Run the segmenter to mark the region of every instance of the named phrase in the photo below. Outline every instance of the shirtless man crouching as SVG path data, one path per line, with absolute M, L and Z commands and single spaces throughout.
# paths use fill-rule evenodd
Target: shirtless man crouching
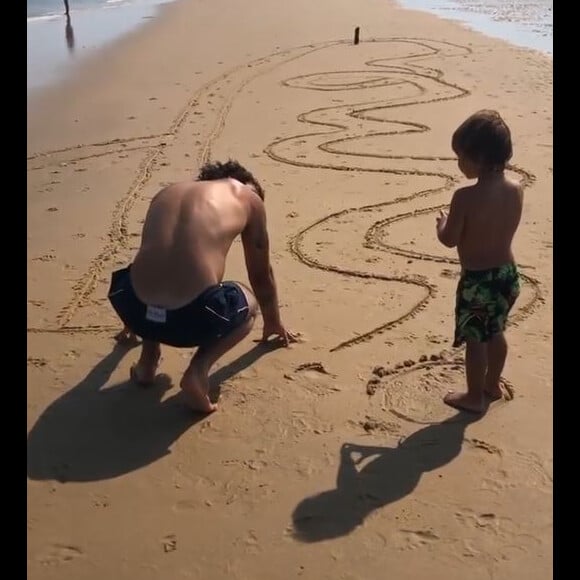
M 161 353 L 160 344 L 183 348 L 198 347 L 180 383 L 190 406 L 196 411 L 213 412 L 218 407 L 209 400 L 209 370 L 215 362 L 248 335 L 253 326 L 259 306 L 263 317 L 263 341 L 276 335 L 286 346 L 296 338 L 283 327 L 280 316 L 277 289 L 270 261 L 263 189 L 253 175 L 237 162 L 231 160 L 225 163 L 215 162 L 202 167 L 197 181 L 180 182 L 164 188 L 153 198 L 145 219 L 140 249 L 131 265 L 113 273 L 108 298 L 126 327 L 117 338 L 137 335 L 143 339 L 140 360 L 131 368 L 131 378 L 141 384 L 151 383 L 155 377 Z M 240 233 L 242 240 L 247 270 L 252 291 L 236 282 L 223 281 L 227 255 L 234 240 Z

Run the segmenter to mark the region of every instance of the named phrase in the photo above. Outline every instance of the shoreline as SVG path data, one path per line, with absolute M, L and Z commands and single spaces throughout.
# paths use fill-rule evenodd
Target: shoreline
M 63 14 L 40 15 L 27 18 L 27 100 L 34 98 L 46 88 L 51 88 L 70 78 L 93 57 L 99 57 L 101 52 L 127 37 L 140 33 L 143 26 L 159 17 L 164 9 L 177 0 L 147 0 L 136 4 L 101 6 L 90 6 L 86 8 L 72 9 L 68 18 Z
M 461 2 L 457 0 L 449 2 L 445 0 L 398 0 L 402 7 L 411 10 L 426 11 L 441 18 L 456 22 L 473 31 L 481 33 L 489 37 L 507 42 L 515 46 L 527 49 L 553 59 L 553 33 L 538 35 L 535 27 L 546 23 L 537 23 L 533 25 L 528 22 L 516 19 L 511 21 L 504 17 L 494 18 L 492 14 L 483 10 L 479 11 L 462 6 Z M 513 9 L 517 11 L 517 5 L 513 4 Z M 553 28 L 553 22 L 550 26 L 550 32 Z
M 99 57 L 103 50 L 113 47 L 132 35 L 144 33 L 144 27 L 162 16 L 163 10 L 170 9 L 170 5 L 183 0 L 152 0 L 143 4 L 72 11 L 69 26 L 64 15 L 40 16 L 28 21 L 27 27 L 35 27 L 40 34 L 28 47 L 28 53 L 32 55 L 28 63 L 27 100 L 33 100 L 45 90 L 53 88 L 62 82 L 70 79 L 78 69 L 88 63 L 90 59 Z M 531 51 L 553 59 L 552 38 L 543 41 L 525 30 L 521 32 L 519 23 L 496 22 L 488 15 L 462 10 L 459 4 L 453 9 L 425 0 L 419 2 L 408 0 L 396 0 L 397 5 L 404 9 L 431 14 L 462 26 L 472 31 Z M 44 62 L 46 47 L 53 53 L 48 64 Z M 510 34 L 517 36 L 516 40 L 509 38 Z M 43 51 L 42 56 L 38 57 L 39 51 Z M 28 39 L 32 37 L 29 30 Z M 97 21 L 95 29 L 95 16 Z M 57 42 L 59 36 L 62 40 Z

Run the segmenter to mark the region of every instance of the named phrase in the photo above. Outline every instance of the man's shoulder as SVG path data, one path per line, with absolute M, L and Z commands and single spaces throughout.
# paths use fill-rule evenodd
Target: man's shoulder
M 247 209 L 250 216 L 254 214 L 261 215 L 265 210 L 264 202 L 251 187 L 242 184 L 242 186 L 235 192 L 238 199 Z

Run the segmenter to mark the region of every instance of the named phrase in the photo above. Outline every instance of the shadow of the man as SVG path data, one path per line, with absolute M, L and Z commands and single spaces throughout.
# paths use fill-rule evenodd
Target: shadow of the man
M 364 522 L 365 518 L 374 511 L 406 496 L 415 489 L 423 473 L 440 467 L 450 462 L 460 453 L 467 425 L 479 419 L 481 416 L 460 412 L 444 422 L 430 425 L 412 434 L 395 448 L 359 445 L 344 443 L 341 449 L 341 461 L 337 477 L 337 488 L 307 498 L 300 502 L 293 512 L 294 532 L 296 539 L 305 542 L 316 542 L 347 535 Z M 375 455 L 375 457 L 358 471 L 357 467 Z
M 27 447 L 28 465 L 28 477 L 34 480 L 83 481 L 95 481 L 117 477 L 147 465 L 170 453 L 170 446 L 189 428 L 208 416 L 193 413 L 182 401 L 179 393 L 162 401 L 163 394 L 172 386 L 168 378 L 160 375 L 153 386 L 144 388 L 127 381 L 104 388 L 112 373 L 128 351 L 127 347 L 116 344 L 112 351 L 90 371 L 84 379 L 49 406 L 39 418 L 29 434 Z M 251 350 L 210 376 L 214 398 L 218 397 L 221 384 L 275 348 L 272 344 L 257 344 Z

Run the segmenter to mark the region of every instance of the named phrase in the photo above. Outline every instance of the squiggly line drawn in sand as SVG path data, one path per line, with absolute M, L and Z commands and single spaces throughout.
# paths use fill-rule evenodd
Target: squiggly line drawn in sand
M 472 53 L 470 49 L 449 43 L 422 39 L 394 38 L 374 42 L 401 43 L 417 47 L 418 51 L 404 56 L 369 60 L 365 64 L 368 68 L 363 70 L 330 72 L 305 75 L 286 80 L 283 84 L 289 87 L 321 91 L 338 91 L 390 87 L 404 85 L 411 88 L 412 94 L 344 105 L 318 108 L 298 115 L 298 121 L 325 129 L 277 139 L 263 150 L 271 158 L 281 163 L 307 168 L 354 172 L 362 172 L 436 178 L 443 182 L 439 186 L 418 190 L 409 195 L 372 204 L 344 209 L 323 217 L 298 232 L 290 241 L 290 251 L 300 261 L 309 267 L 354 277 L 394 282 L 421 287 L 424 291 L 423 296 L 404 314 L 375 328 L 344 341 L 331 348 L 332 352 L 369 340 L 415 316 L 436 294 L 437 286 L 423 276 L 416 274 L 394 276 L 351 268 L 322 260 L 306 251 L 304 242 L 307 237 L 332 223 L 336 226 L 349 214 L 363 215 L 381 212 L 390 207 L 448 191 L 458 182 L 452 174 L 431 169 L 433 162 L 456 162 L 455 157 L 419 155 L 397 155 L 349 150 L 347 146 L 369 137 L 388 137 L 430 131 L 428 125 L 397 119 L 385 119 L 379 112 L 463 98 L 470 94 L 469 90 L 444 80 L 442 70 L 415 64 L 393 65 L 391 61 L 397 59 L 404 61 L 436 55 L 449 57 Z M 370 226 L 364 237 L 364 247 L 380 250 L 417 259 L 447 263 L 458 263 L 453 259 L 402 249 L 386 243 L 382 236 L 391 223 L 446 208 L 447 203 L 419 209 L 379 220 Z M 532 300 L 518 311 L 519 320 L 529 314 L 543 299 L 538 281 L 524 273 L 522 280 L 534 288 Z M 298 153 L 306 147 L 310 150 L 349 158 L 348 162 L 331 158 L 327 163 L 315 162 Z M 353 119 L 388 124 L 389 129 L 385 131 L 371 130 L 363 134 Z M 528 187 L 535 179 L 532 174 L 514 165 L 507 168 L 519 175 L 523 187 Z M 357 165 L 350 158 L 362 159 Z M 338 138 L 329 138 L 335 135 L 345 135 Z
M 62 156 L 71 153 L 77 156 L 69 160 L 87 159 L 129 150 L 126 144 L 138 142 L 131 150 L 145 149 L 146 153 L 131 186 L 116 205 L 108 235 L 108 242 L 73 288 L 73 297 L 58 315 L 56 328 L 29 328 L 30 332 L 94 333 L 112 331 L 110 326 L 91 325 L 82 327 L 70 325 L 73 315 L 86 303 L 95 289 L 97 280 L 106 263 L 128 244 L 127 221 L 130 210 L 155 171 L 155 162 L 164 149 L 176 140 L 185 121 L 201 100 L 222 83 L 228 82 L 246 68 L 257 68 L 255 72 L 237 81 L 218 113 L 216 120 L 204 138 L 197 157 L 199 166 L 210 159 L 212 142 L 219 136 L 235 98 L 248 83 L 282 65 L 316 51 L 351 42 L 345 40 L 316 44 L 275 53 L 226 72 L 197 90 L 173 121 L 167 132 L 156 135 L 139 136 L 33 154 L 29 158 L 29 162 L 44 161 L 44 166 L 31 166 L 29 170 L 38 169 L 62 160 Z M 426 125 L 402 121 L 388 121 L 373 114 L 376 110 L 417 105 L 426 102 L 443 101 L 468 95 L 470 91 L 442 80 L 443 73 L 437 69 L 417 66 L 398 66 L 381 64 L 397 58 L 407 61 L 443 53 L 443 48 L 453 54 L 470 53 L 470 49 L 447 43 L 416 39 L 393 38 L 377 39 L 371 42 L 408 44 L 416 48 L 416 52 L 400 57 L 386 58 L 369 61 L 371 66 L 381 68 L 383 77 L 386 66 L 391 73 L 402 75 L 415 90 L 418 98 L 386 102 L 374 102 L 341 107 L 349 117 L 398 125 L 400 129 L 371 135 L 386 135 L 430 130 Z M 291 252 L 309 266 L 359 277 L 395 281 L 420 286 L 426 290 L 426 296 L 404 316 L 362 335 L 338 345 L 333 350 L 361 342 L 405 320 L 423 308 L 437 288 L 422 276 L 391 277 L 373 273 L 349 270 L 328 264 L 322 264 L 315 258 L 307 255 L 302 247 L 303 237 L 326 221 L 353 212 L 365 212 L 445 191 L 456 182 L 451 175 L 440 172 L 414 170 L 407 167 L 373 168 L 333 165 L 317 165 L 283 156 L 276 150 L 292 139 L 281 139 L 269 145 L 265 151 L 270 157 L 282 162 L 305 167 L 318 167 L 348 171 L 372 171 L 402 175 L 426 175 L 443 179 L 443 186 L 418 191 L 410 196 L 360 208 L 350 208 L 323 218 L 297 234 L 290 243 Z M 340 151 L 341 146 L 355 139 L 343 138 L 321 143 L 318 148 L 326 152 L 385 160 L 417 163 L 454 159 L 439 157 L 369 155 L 355 152 Z M 314 110 L 299 117 L 302 121 L 334 128 L 332 132 L 342 132 L 346 127 L 315 118 L 318 113 L 323 114 L 332 108 Z M 437 84 L 443 93 L 430 96 L 424 87 L 426 83 Z M 379 85 L 393 82 L 380 78 L 363 82 L 364 89 L 373 83 Z M 306 77 L 298 77 L 285 82 L 288 86 L 302 84 Z M 323 85 L 314 88 L 318 90 L 336 90 Z M 357 89 L 356 83 L 347 83 L 348 88 Z M 300 137 L 318 136 L 322 133 L 311 133 Z
M 114 209 L 107 236 L 108 241 L 73 287 L 73 296 L 57 316 L 56 327 L 42 328 L 27 328 L 31 333 L 48 332 L 69 334 L 73 332 L 109 332 L 110 326 L 74 327 L 70 323 L 78 309 L 85 305 L 94 291 L 99 277 L 108 262 L 121 250 L 127 247 L 128 239 L 127 225 L 129 213 L 156 169 L 155 163 L 170 141 L 175 141 L 186 120 L 201 100 L 222 85 L 235 81 L 229 89 L 230 93 L 218 112 L 216 120 L 203 139 L 197 157 L 199 167 L 210 159 L 212 144 L 222 131 L 228 114 L 235 99 L 250 82 L 282 65 L 329 46 L 347 41 L 331 41 L 323 43 L 308 45 L 277 52 L 233 68 L 198 89 L 175 118 L 167 131 L 158 135 L 137 136 L 126 139 L 117 139 L 91 144 L 81 144 L 51 151 L 34 153 L 27 158 L 30 163 L 42 161 L 44 165 L 32 165 L 29 170 L 41 169 L 51 164 L 67 162 L 63 157 L 66 153 L 75 155 L 67 161 L 97 157 L 117 153 L 122 150 L 119 146 L 141 141 L 142 145 L 134 149 L 145 149 L 145 156 L 138 168 L 132 184 L 119 200 Z

